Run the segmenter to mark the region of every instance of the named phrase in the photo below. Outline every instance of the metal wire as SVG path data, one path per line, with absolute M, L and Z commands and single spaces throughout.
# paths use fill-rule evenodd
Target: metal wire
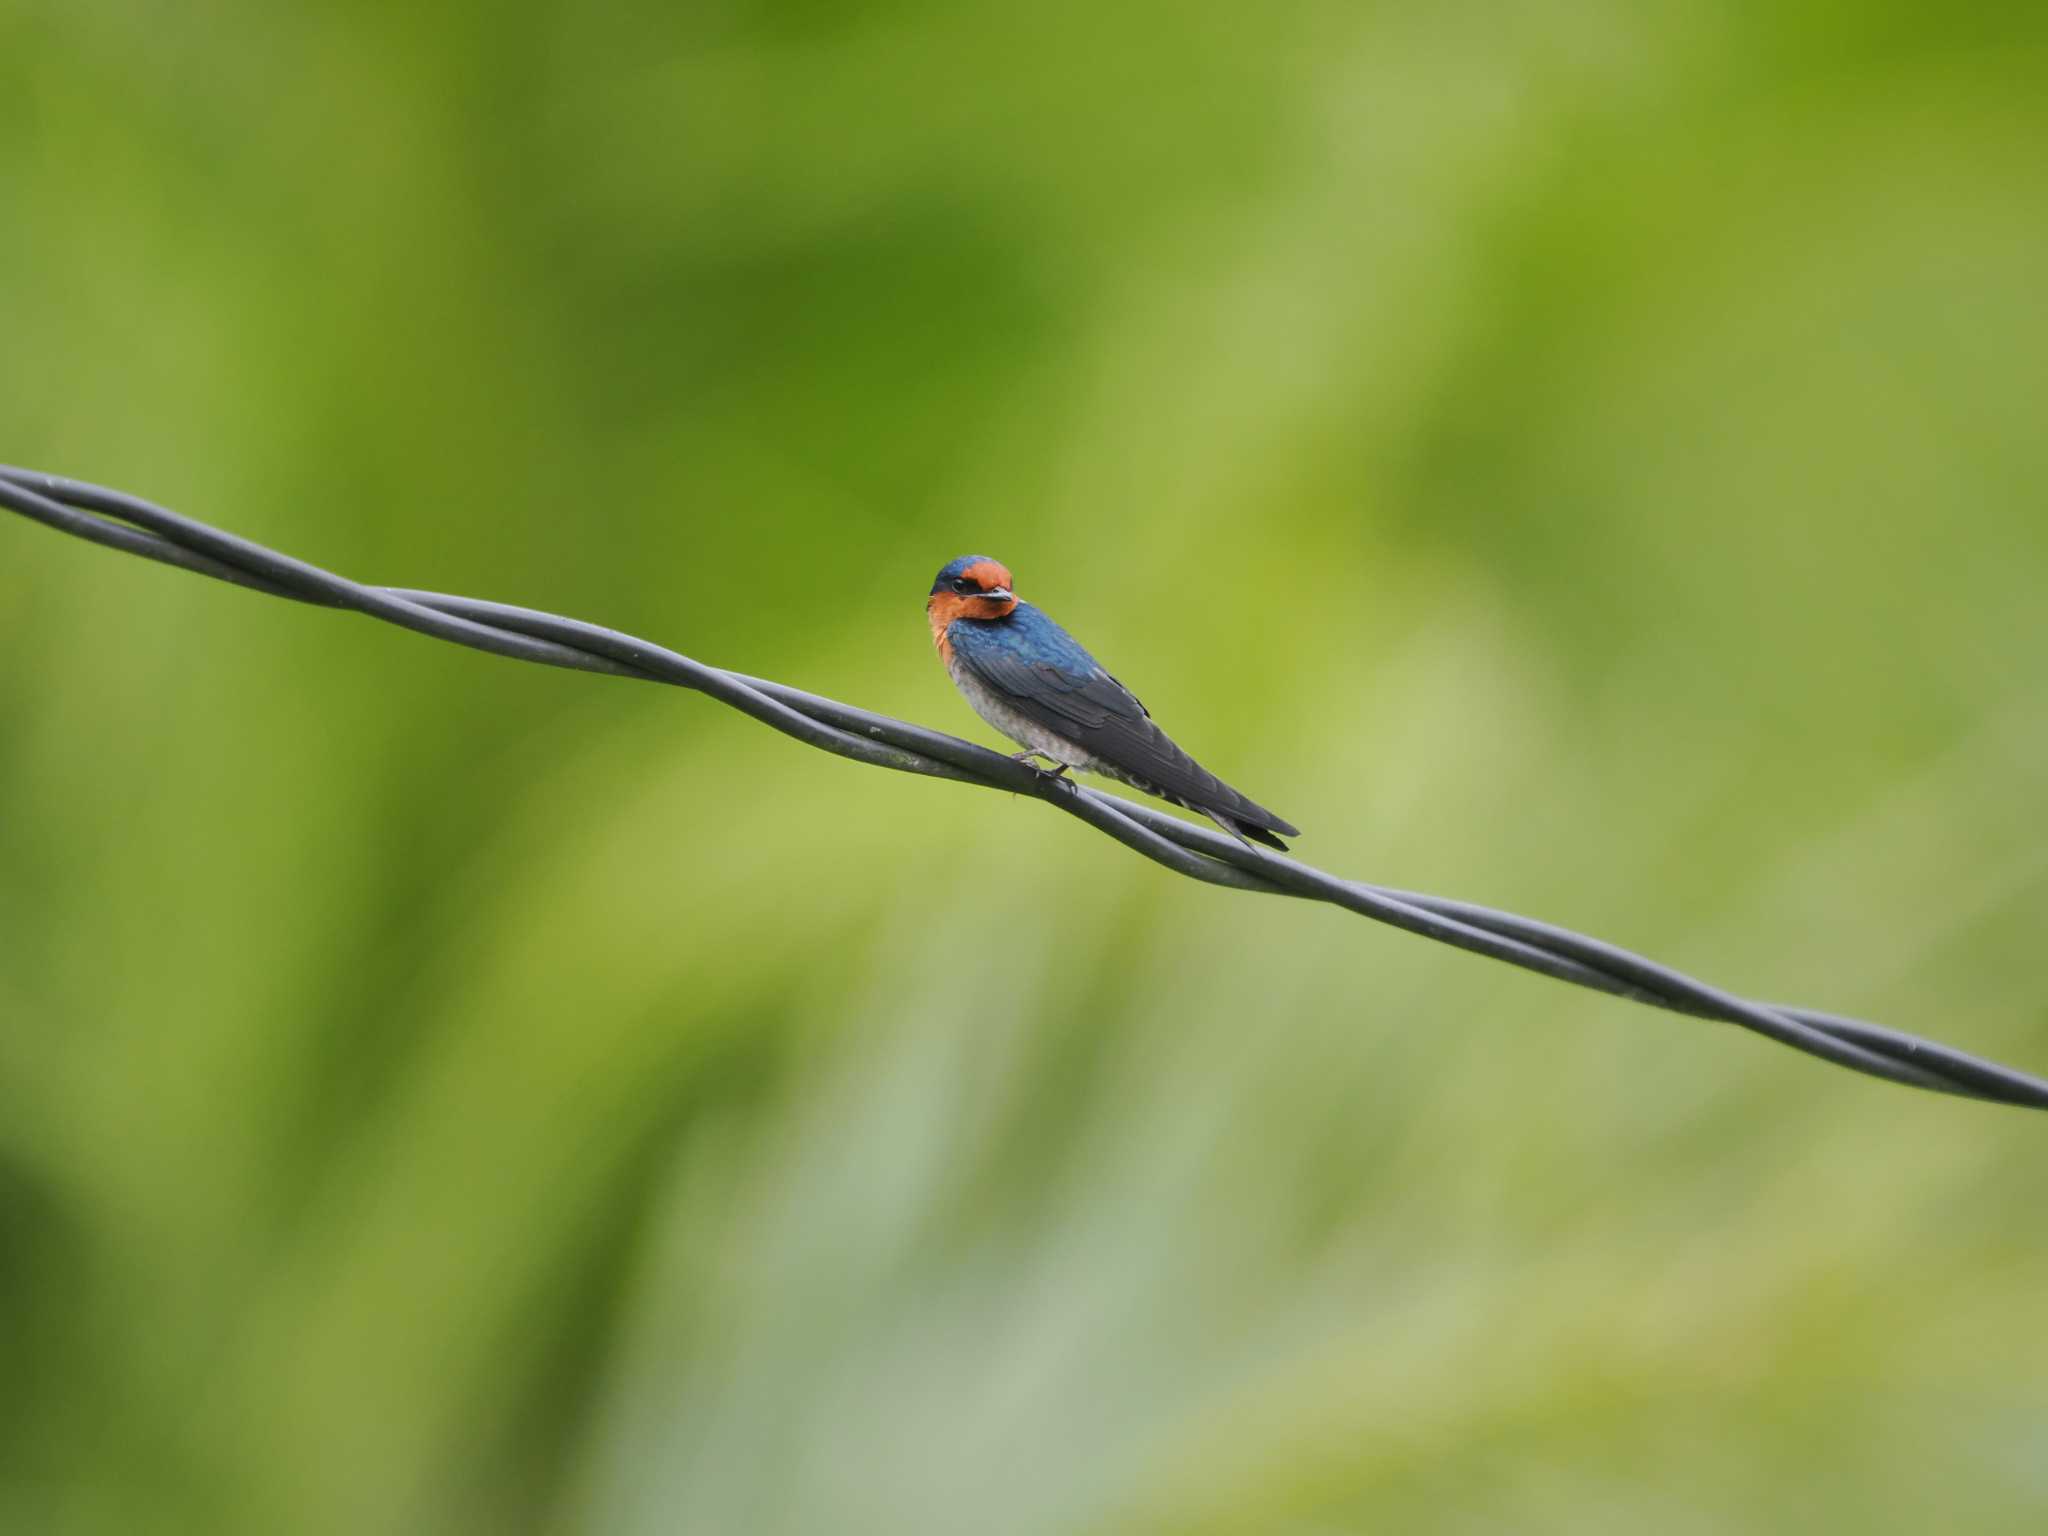
M 709 666 L 638 638 L 577 620 L 489 601 L 407 589 L 364 586 L 117 490 L 0 465 L 0 506 L 78 538 L 282 598 L 361 613 L 437 638 L 513 659 L 694 688 L 808 745 L 865 763 L 1025 795 L 1047 802 L 1175 872 L 1218 886 L 1323 901 L 1422 936 L 1570 983 L 1692 1017 L 1732 1023 L 1836 1065 L 1901 1084 L 1989 1102 L 2048 1109 L 2048 1081 L 1902 1032 L 1813 1010 L 1748 1001 L 1615 946 L 1555 926 L 1473 904 L 1347 880 L 1142 804 L 1057 779 L 1004 755 L 958 738 L 769 681 Z

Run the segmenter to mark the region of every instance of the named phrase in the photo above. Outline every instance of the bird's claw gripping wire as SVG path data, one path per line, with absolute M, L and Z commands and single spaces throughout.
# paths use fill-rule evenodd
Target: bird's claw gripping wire
M 1049 782 L 1064 781 L 1071 785 L 1075 782 L 1068 777 L 1070 764 L 1035 749 L 1010 753 L 1011 759 L 1033 770 L 1043 780 Z M 1049 768 L 1041 767 L 1039 763 L 1040 759 L 1053 765 Z

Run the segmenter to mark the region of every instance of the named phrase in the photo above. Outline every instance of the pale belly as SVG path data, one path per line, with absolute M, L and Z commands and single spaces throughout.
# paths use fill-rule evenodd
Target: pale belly
M 1104 766 L 1087 750 L 1049 730 L 1018 711 L 996 696 L 957 660 L 951 660 L 947 667 L 954 682 L 975 712 L 999 732 L 1022 747 L 1073 767 L 1089 771 L 1105 772 Z

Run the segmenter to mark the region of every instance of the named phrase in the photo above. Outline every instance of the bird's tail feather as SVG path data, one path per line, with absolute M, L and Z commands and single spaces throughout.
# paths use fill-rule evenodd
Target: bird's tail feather
M 1229 835 L 1249 847 L 1255 842 L 1283 853 L 1289 852 L 1288 846 L 1273 832 L 1250 822 L 1241 821 L 1227 813 L 1201 806 L 1202 811 Z

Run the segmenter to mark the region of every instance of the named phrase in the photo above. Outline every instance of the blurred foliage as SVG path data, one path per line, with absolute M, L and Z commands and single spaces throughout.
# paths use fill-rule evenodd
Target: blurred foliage
M 2047 10 L 2001 4 L 1048 5 L 382 4 L 0 2 L 4 459 L 127 487 L 356 576 L 544 605 L 885 710 L 980 733 L 931 658 L 920 611 L 931 570 L 966 549 L 997 553 L 1213 766 L 1305 827 L 1312 862 L 1576 923 L 1749 992 L 1859 1013 L 2048 1067 L 2048 853 Z M 8 1532 L 1171 1532 L 2041 1530 L 2048 1524 L 2048 1172 L 2039 1120 L 1861 1082 L 1740 1035 L 1553 986 L 1324 910 L 1196 888 L 1028 804 L 848 767 L 685 695 L 514 666 L 0 526 L 0 1529 Z

